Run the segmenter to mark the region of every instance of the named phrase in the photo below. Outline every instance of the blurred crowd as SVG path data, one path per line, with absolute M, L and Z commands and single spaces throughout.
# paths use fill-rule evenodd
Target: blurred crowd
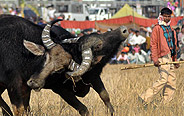
M 111 59 L 110 64 L 142 64 L 149 63 L 153 62 L 151 60 L 150 54 L 151 56 L 150 47 L 150 43 L 152 30 L 154 26 L 153 24 L 151 27 L 139 27 L 135 29 L 133 28 L 129 28 L 129 35 L 125 42 L 122 45 L 118 53 Z M 180 60 L 184 60 L 184 25 L 178 27 L 176 27 L 175 30 L 177 34 L 178 44 L 178 54 L 177 58 Z M 96 33 L 101 34 L 102 32 L 93 28 L 88 28 L 90 29 L 83 29 L 85 30 L 77 29 L 65 29 L 70 32 L 77 37 L 78 37 L 92 33 Z M 48 22 L 48 21 L 43 18 L 39 17 L 34 18 L 34 15 L 30 15 L 32 14 L 31 11 L 29 13 L 27 9 L 25 9 L 24 12 L 24 17 L 33 22 L 40 25 L 45 24 Z M 10 14 L 15 15 L 22 16 L 20 8 L 12 8 L 0 7 L 0 14 Z M 61 14 L 57 16 L 52 12 L 48 12 L 47 16 L 49 19 L 49 21 L 56 19 L 70 20 L 68 18 Z M 51 6 L 52 7 L 48 7 L 49 11 L 53 11 L 53 7 Z M 111 31 L 112 29 L 110 28 L 106 31 Z M 25 13 L 26 10 L 27 10 L 27 13 Z M 60 26 L 59 22 L 58 25 Z
M 131 28 L 129 28 L 129 35 L 125 42 L 124 41 L 123 46 L 118 54 L 114 56 L 115 57 L 111 59 L 110 64 L 122 64 L 120 63 L 127 64 L 142 64 L 149 63 L 151 62 L 150 55 L 150 38 L 152 31 L 153 25 L 152 27 L 148 27 L 146 28 L 142 27 L 138 30 Z
M 110 64 L 139 64 L 152 63 L 150 55 L 151 55 L 150 48 L 150 43 L 152 30 L 154 26 L 153 24 L 151 27 L 146 27 L 148 28 L 142 27 L 138 30 L 131 28 L 129 28 L 129 35 L 125 42 L 123 44 L 121 48 L 120 47 L 120 52 L 119 52 L 111 59 Z M 178 50 L 177 55 L 177 59 L 181 61 L 184 60 L 184 25 L 180 26 L 182 27 L 175 27 L 175 29 L 177 36 L 177 41 L 178 39 L 177 45 L 179 49 Z

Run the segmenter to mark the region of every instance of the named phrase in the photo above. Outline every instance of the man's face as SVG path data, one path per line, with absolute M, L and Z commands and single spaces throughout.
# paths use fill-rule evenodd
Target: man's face
M 130 34 L 132 31 L 131 29 L 128 30 Z
M 179 33 L 181 31 L 178 29 L 175 31 Z
M 135 51 L 133 49 L 132 52 L 133 56 L 135 53 Z
M 168 23 L 171 19 L 171 15 L 167 14 L 163 14 L 163 16 L 164 22 Z
M 139 32 L 136 32 L 136 36 L 138 37 L 139 36 Z

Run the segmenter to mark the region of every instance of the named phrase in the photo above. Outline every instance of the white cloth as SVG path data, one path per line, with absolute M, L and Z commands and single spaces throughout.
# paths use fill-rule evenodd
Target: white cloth
M 134 34 L 132 31 L 132 34 L 131 32 L 127 38 L 123 43 L 129 43 Z
M 49 9 L 48 12 L 48 16 L 51 18 L 55 18 L 55 14 L 54 14 L 56 11 L 56 9 Z
M 164 21 L 163 17 L 160 13 L 158 19 L 158 24 L 160 25 L 169 26 L 171 22 L 171 19 L 168 23 L 164 22 Z
M 146 62 L 145 58 L 142 54 L 136 53 L 135 54 L 137 55 L 138 59 L 137 64 L 145 64 Z
M 150 33 L 152 33 L 152 31 L 151 27 L 147 27 L 146 30 L 147 28 L 146 37 L 150 37 Z
M 132 53 L 128 53 L 128 57 L 130 61 L 137 59 L 137 55 L 135 54 L 133 55 Z
M 141 54 L 145 56 L 148 54 L 143 50 L 141 48 Z
M 126 54 L 123 55 L 125 56 L 122 56 L 121 53 L 117 59 L 117 61 L 126 60 L 128 59 L 128 55 Z
M 146 38 L 140 35 L 136 36 L 137 35 L 133 35 L 129 42 L 131 45 L 136 45 L 136 44 L 140 45 L 146 42 Z

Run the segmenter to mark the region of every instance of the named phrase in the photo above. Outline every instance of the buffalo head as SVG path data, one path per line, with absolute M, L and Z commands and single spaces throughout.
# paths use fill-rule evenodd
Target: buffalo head
M 72 59 L 71 55 L 64 50 L 62 46 L 53 42 L 50 36 L 50 29 L 52 25 L 53 24 L 59 20 L 55 20 L 57 21 L 52 22 L 48 24 L 47 24 L 43 30 L 42 35 L 42 40 L 44 45 L 47 49 L 46 51 L 43 46 L 35 44 L 35 43 L 24 40 L 24 46 L 31 52 L 35 55 L 42 56 L 40 55 L 45 55 L 46 59 L 43 68 L 39 74 L 34 74 L 27 82 L 28 86 L 29 86 L 35 89 L 38 89 L 43 87 L 45 83 L 45 79 L 48 75 L 60 70 L 64 70 L 69 64 L 71 59 Z
M 108 55 L 109 53 L 109 51 L 107 50 L 113 49 L 113 46 L 117 46 L 120 45 L 121 42 L 125 41 L 128 36 L 128 31 L 126 27 L 124 26 L 122 26 L 110 32 L 107 32 L 103 34 L 95 34 L 87 35 L 83 37 L 82 37 L 77 41 L 81 44 L 82 56 L 82 62 L 77 70 L 76 70 L 72 72 L 67 72 L 68 75 L 74 77 L 82 76 L 86 71 L 88 71 L 91 65 L 94 65 L 100 62 L 102 58 Z M 65 40 L 64 43 L 66 43 Z M 70 42 L 71 44 L 71 41 Z

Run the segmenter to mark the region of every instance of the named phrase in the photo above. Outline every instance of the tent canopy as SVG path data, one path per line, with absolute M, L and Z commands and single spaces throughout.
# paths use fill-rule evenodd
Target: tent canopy
M 147 18 L 143 16 L 134 11 L 128 4 L 125 4 L 118 12 L 111 17 L 112 18 L 118 18 L 128 16 L 132 16 L 140 18 Z

